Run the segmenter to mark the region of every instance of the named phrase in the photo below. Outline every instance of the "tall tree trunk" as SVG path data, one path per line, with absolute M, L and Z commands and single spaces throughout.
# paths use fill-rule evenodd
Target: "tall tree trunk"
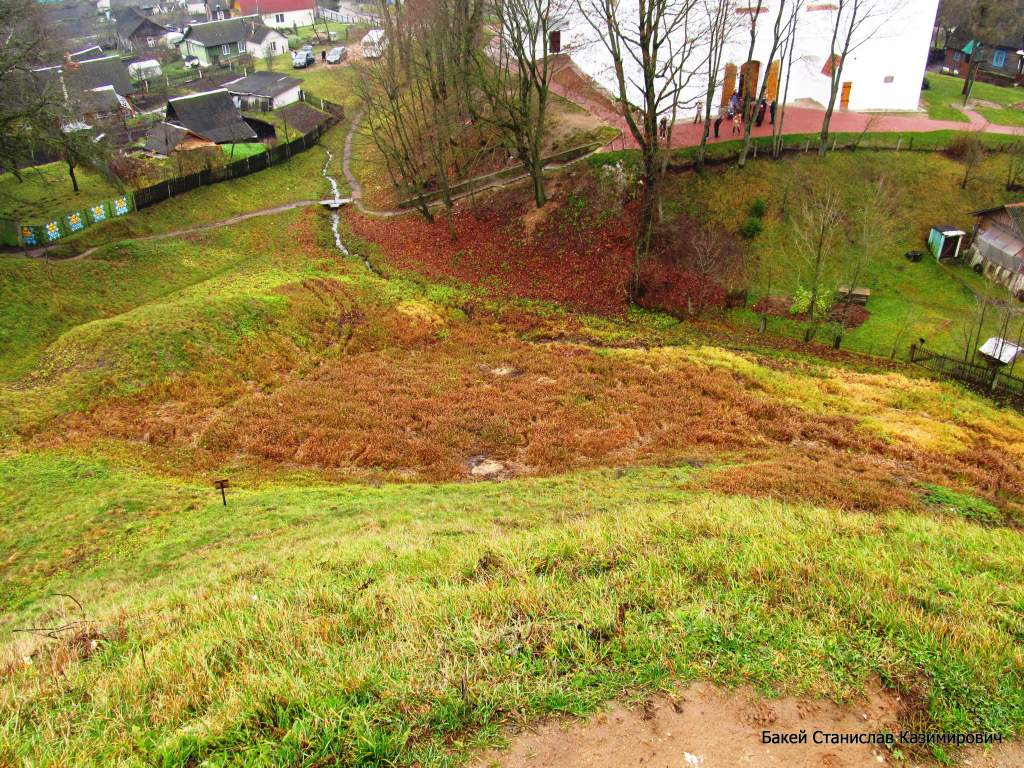
M 80 191 L 75 171 L 75 165 L 70 159 L 65 162 L 67 162 L 68 170 L 70 179 L 72 183 L 74 193 L 78 193 Z

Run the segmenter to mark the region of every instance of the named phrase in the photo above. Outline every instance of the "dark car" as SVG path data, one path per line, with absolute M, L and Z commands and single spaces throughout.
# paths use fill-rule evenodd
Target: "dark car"
M 303 49 L 292 54 L 292 64 L 293 68 L 304 68 L 313 65 L 315 61 L 312 51 L 310 50 Z
M 330 64 L 337 64 L 347 59 L 347 49 L 343 46 L 338 46 L 331 49 L 326 56 L 326 62 Z

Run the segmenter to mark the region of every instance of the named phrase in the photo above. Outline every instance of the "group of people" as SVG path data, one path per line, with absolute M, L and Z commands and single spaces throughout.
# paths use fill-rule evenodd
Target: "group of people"
M 719 139 L 721 123 L 727 119 L 731 124 L 731 135 L 741 135 L 743 131 L 744 120 L 748 117 L 753 120 L 756 127 L 763 126 L 766 115 L 770 117 L 769 124 L 774 125 L 777 107 L 777 101 L 773 99 L 770 103 L 765 99 L 761 99 L 754 109 L 752 101 L 749 110 L 749 116 L 745 115 L 743 99 L 738 92 L 734 92 L 728 102 L 726 108 L 720 110 L 714 123 L 714 138 Z
M 745 117 L 743 100 L 738 91 L 734 92 L 724 108 L 720 109 L 713 124 L 714 139 L 719 139 L 721 124 L 727 120 L 732 126 L 731 135 L 742 135 Z M 769 125 L 775 125 L 777 102 L 774 98 L 770 103 L 765 99 L 761 99 L 754 109 L 754 101 L 749 104 L 750 119 L 754 121 L 756 127 L 762 127 L 766 116 L 769 117 Z M 658 124 L 658 133 L 659 139 L 667 140 L 668 130 L 668 121 L 666 117 L 662 117 Z M 703 122 L 703 102 L 698 102 L 694 123 Z

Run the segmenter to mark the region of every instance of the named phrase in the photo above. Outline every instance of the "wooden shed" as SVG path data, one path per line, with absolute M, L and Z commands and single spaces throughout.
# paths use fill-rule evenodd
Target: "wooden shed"
M 929 249 L 938 261 L 958 259 L 966 232 L 948 225 L 938 225 L 931 228 L 928 238 L 928 245 Z

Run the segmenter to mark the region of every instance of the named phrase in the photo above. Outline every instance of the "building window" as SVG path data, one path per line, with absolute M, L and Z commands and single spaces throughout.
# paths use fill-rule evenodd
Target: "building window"
M 278 23 L 284 23 L 285 21 L 285 16 L 283 13 L 279 13 L 275 15 L 275 22 Z
M 231 52 L 231 45 L 229 44 L 223 44 L 222 47 L 222 53 L 225 55 L 229 55 Z
M 270 42 L 270 49 L 272 53 L 277 53 L 277 45 L 275 41 Z
M 993 53 L 992 63 L 994 67 L 1001 68 L 1005 65 L 1006 57 L 1006 51 L 1003 49 L 996 49 Z
M 953 55 L 953 61 L 958 63 L 961 59 L 962 54 L 960 51 L 956 51 Z
M 153 37 L 148 37 L 147 36 L 146 41 L 148 47 L 151 48 L 155 47 L 155 41 Z

